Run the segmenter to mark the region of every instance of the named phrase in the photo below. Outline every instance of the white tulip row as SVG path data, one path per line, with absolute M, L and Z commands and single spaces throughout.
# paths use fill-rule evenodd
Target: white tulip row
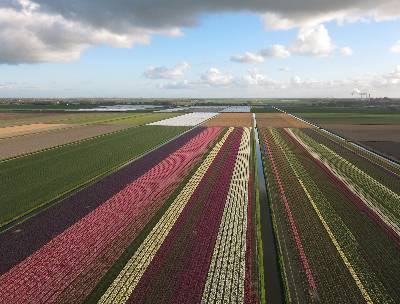
M 219 230 L 215 247 L 202 298 L 202 303 L 244 303 L 244 297 L 245 269 L 246 243 L 248 196 L 248 188 L 250 152 L 250 129 L 245 127 L 241 141 L 238 154 L 235 165 L 223 215 Z
M 234 129 L 230 128 L 218 143 L 214 147 L 189 181 L 165 213 L 128 262 L 120 273 L 100 299 L 99 303 L 125 303 L 129 298 L 132 292 L 137 285 L 170 231 L 201 181 L 229 135 Z
M 195 126 L 205 121 L 218 115 L 220 115 L 218 113 L 204 112 L 193 112 L 195 113 L 190 113 L 175 117 L 166 119 L 148 124 L 148 125 L 169 126 Z

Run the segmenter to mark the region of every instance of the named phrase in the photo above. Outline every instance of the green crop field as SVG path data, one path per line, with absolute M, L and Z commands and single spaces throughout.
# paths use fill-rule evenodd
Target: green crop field
M 21 158 L 0 163 L 0 207 L 2 211 L 0 217 L 0 226 L 13 219 L 32 210 L 77 187 L 98 176 L 106 173 L 110 170 L 140 155 L 178 135 L 188 129 L 184 127 L 169 127 L 144 126 L 129 129 L 76 144 L 69 145 Z

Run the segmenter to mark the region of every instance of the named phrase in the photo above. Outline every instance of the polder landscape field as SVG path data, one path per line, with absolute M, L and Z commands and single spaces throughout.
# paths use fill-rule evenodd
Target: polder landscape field
M 366 105 L 354 100 L 351 105 L 282 100 L 220 102 L 214 100 L 203 104 L 132 106 L 107 106 L 7 105 L 0 108 L 0 303 L 400 303 L 400 134 L 400 109 L 381 105 Z

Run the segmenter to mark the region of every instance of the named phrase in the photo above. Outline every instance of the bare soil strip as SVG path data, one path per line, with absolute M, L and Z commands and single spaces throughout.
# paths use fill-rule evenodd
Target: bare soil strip
M 14 126 L 9 126 L 0 128 L 0 138 L 4 138 L 11 137 L 19 135 L 23 135 L 27 134 L 40 132 L 54 129 L 58 129 L 68 127 L 70 127 L 70 125 L 60 124 L 51 124 L 39 123 L 37 124 L 33 124 Z
M 296 119 L 284 113 L 257 113 L 256 116 L 257 121 L 257 125 L 260 129 L 267 128 L 311 128 L 311 126 Z
M 206 126 L 211 127 L 217 126 L 224 127 L 252 127 L 253 122 L 252 113 L 221 113 L 221 114 L 210 120 L 205 123 Z
M 400 125 L 356 125 L 334 124 L 321 124 L 321 127 L 332 131 L 348 139 L 355 141 L 385 141 L 400 142 Z
M 47 132 L 43 132 L 35 134 L 31 134 L 28 136 L 20 136 L 9 138 L 0 139 L 0 143 L 1 147 L 0 152 L 0 159 L 5 159 L 18 156 L 19 155 L 31 153 L 45 149 L 81 140 L 109 133 L 127 128 L 127 125 L 89 125 L 87 126 L 80 126 L 58 130 L 54 130 Z

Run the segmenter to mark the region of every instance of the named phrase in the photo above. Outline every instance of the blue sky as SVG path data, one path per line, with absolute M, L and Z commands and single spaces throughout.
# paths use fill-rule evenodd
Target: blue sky
M 114 24 L 91 24 L 90 17 L 85 14 L 77 20 L 71 19 L 47 4 L 28 0 L 7 0 L 0 8 L 0 22 L 7 25 L 0 30 L 0 44 L 9 46 L 0 53 L 0 97 L 333 97 L 348 97 L 354 92 L 366 91 L 375 96 L 400 97 L 400 42 L 400 20 L 392 9 L 388 12 L 371 4 L 365 16 L 352 10 L 343 18 L 343 7 L 322 9 L 314 20 L 313 14 L 298 17 L 296 8 L 279 14 L 278 21 L 266 21 L 266 11 L 254 12 L 233 11 L 228 8 L 216 11 L 184 12 L 191 17 L 189 22 L 174 18 L 163 20 L 154 28 L 152 24 L 134 24 L 128 28 L 115 28 Z M 281 26 L 281 20 L 289 19 L 292 24 Z M 391 4 L 400 10 L 400 4 L 387 0 Z M 122 13 L 115 7 L 115 17 Z M 128 21 L 136 17 L 127 15 Z M 49 25 L 48 32 L 42 29 Z

